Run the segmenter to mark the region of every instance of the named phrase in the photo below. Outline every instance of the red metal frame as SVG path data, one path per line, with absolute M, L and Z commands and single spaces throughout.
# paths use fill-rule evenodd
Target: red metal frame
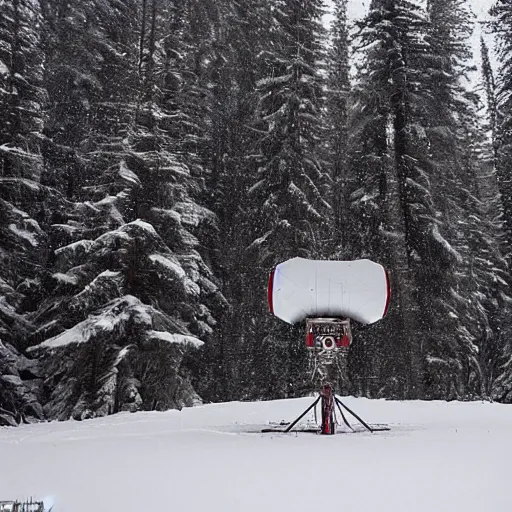
M 268 284 L 268 302 L 269 308 L 271 313 L 274 314 L 273 303 L 273 288 L 274 280 L 275 268 L 271 273 L 269 277 Z
M 391 291 L 390 280 L 388 272 L 384 269 L 385 274 L 386 278 L 387 291 L 387 295 L 384 312 L 383 316 L 384 318 L 387 314 L 389 308 L 391 295 Z
M 318 339 L 321 339 L 333 336 L 335 340 L 335 346 L 332 347 L 332 350 L 348 348 L 351 344 L 352 340 L 351 334 L 350 323 L 350 319 L 324 318 L 315 318 L 306 320 L 306 346 L 310 349 L 319 350 L 319 346 L 314 342 Z M 322 325 L 327 326 L 324 332 L 322 328 Z
M 335 427 L 336 423 L 335 418 L 335 413 L 334 409 L 335 405 L 334 395 L 332 387 L 330 384 L 325 384 L 322 389 L 320 393 L 321 399 L 322 421 L 321 426 L 321 434 L 326 435 L 335 435 Z

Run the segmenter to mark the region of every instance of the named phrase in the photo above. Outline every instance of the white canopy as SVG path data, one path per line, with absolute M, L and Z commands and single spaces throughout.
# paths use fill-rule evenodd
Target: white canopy
M 345 317 L 353 319 L 364 324 L 371 324 L 383 318 L 387 311 L 390 295 L 389 280 L 384 267 L 369 260 L 347 261 L 319 261 L 295 258 L 278 265 L 270 276 L 268 294 L 270 310 L 277 317 L 291 324 L 313 317 Z

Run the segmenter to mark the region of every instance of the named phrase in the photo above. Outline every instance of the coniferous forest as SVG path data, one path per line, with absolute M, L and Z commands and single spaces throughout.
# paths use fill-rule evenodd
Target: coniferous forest
M 393 293 L 390 311 L 384 321 L 371 326 L 354 325 L 354 339 L 344 371 L 336 375 L 339 392 L 375 398 L 512 401 L 512 3 L 508 0 L 495 0 L 484 30 L 494 47 L 482 41 L 477 73 L 469 39 L 476 22 L 465 0 L 373 0 L 365 18 L 348 21 L 346 0 L 333 0 L 333 25 L 325 28 L 323 0 L 0 0 L 0 426 L 44 419 L 82 419 L 124 411 L 161 410 L 214 401 L 272 399 L 311 393 L 302 325 L 291 327 L 268 314 L 266 289 L 269 272 L 276 264 L 296 256 L 317 259 L 373 259 L 389 269 Z

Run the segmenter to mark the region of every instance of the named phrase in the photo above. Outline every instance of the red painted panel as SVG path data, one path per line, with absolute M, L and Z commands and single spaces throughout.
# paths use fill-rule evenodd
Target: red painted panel
M 349 338 L 348 334 L 345 334 L 342 339 L 339 339 L 337 345 L 337 346 L 341 348 L 341 347 L 345 348 L 350 346 L 350 336 Z
M 384 269 L 385 274 L 386 278 L 387 291 L 387 295 L 386 299 L 385 308 L 383 315 L 383 317 L 385 317 L 388 311 L 390 302 L 391 292 L 390 281 L 389 276 L 386 270 Z
M 274 278 L 275 268 L 271 273 L 269 277 L 268 284 L 268 300 L 269 308 L 271 313 L 274 314 L 273 303 L 273 290 Z

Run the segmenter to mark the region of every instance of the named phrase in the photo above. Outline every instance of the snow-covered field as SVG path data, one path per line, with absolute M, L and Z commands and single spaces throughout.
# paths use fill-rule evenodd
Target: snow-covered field
M 271 421 L 294 418 L 313 401 L 307 399 L 252 403 L 232 403 L 199 407 L 178 412 L 123 414 L 89 421 L 52 423 L 0 429 L 0 500 L 31 497 L 55 501 L 55 512 L 174 512 L 274 512 L 328 511 L 423 512 L 512 512 L 511 472 L 512 456 L 512 406 L 484 403 L 394 402 L 347 398 L 343 401 L 370 423 L 387 423 L 393 430 L 373 434 L 362 432 L 323 436 L 312 434 L 262 434 L 258 431 Z

